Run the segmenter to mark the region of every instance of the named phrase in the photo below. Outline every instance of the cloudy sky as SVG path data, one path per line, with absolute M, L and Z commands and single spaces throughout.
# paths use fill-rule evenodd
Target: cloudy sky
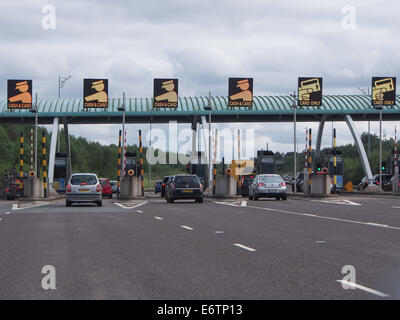
M 129 1 L 81 0 L 55 1 L 1 0 L 0 5 L 0 98 L 6 97 L 6 80 L 10 78 L 26 78 L 34 80 L 34 90 L 41 97 L 56 98 L 58 93 L 58 76 L 72 76 L 61 91 L 62 97 L 82 97 L 82 78 L 108 78 L 110 97 L 120 97 L 124 91 L 128 97 L 152 97 L 152 79 L 156 77 L 178 77 L 180 82 L 179 92 L 181 96 L 207 95 L 210 90 L 213 95 L 227 95 L 227 78 L 231 76 L 250 76 L 254 78 L 254 95 L 287 94 L 296 88 L 298 76 L 320 76 L 324 78 L 324 94 L 361 94 L 359 88 L 367 90 L 373 76 L 395 76 L 399 74 L 400 66 L 398 62 L 400 22 L 398 18 L 400 11 L 399 1 L 379 0 L 328 1 L 306 0 L 302 1 L 238 0 L 189 0 Z M 251 126 L 256 130 L 256 148 L 265 147 L 267 142 L 272 150 L 293 151 L 293 127 L 291 123 L 271 124 L 258 123 Z M 103 125 L 102 129 L 91 126 L 72 126 L 71 132 L 105 144 L 116 143 L 116 133 L 119 127 L 114 125 Z M 338 133 L 338 144 L 352 143 L 350 133 L 343 123 L 335 123 Z M 300 150 L 305 143 L 304 130 L 306 126 L 317 129 L 317 124 L 300 123 L 298 130 Z M 137 142 L 137 125 L 128 125 L 128 141 Z M 325 147 L 331 143 L 331 124 L 327 124 L 323 140 Z M 387 136 L 393 136 L 395 123 L 389 122 L 383 126 Z M 367 123 L 357 122 L 359 131 L 367 131 Z M 372 133 L 379 133 L 379 123 L 371 123 Z M 243 124 L 231 124 L 231 128 L 243 128 Z M 146 133 L 148 125 L 141 126 Z M 217 125 L 221 129 L 228 125 Z

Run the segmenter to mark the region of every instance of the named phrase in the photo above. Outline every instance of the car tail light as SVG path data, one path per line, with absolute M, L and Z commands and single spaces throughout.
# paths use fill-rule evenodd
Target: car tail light
M 81 185 L 87 185 L 87 183 L 86 182 L 82 182 L 82 183 L 79 184 Z
M 379 181 L 377 181 L 376 184 L 379 185 Z
M 266 186 L 265 183 L 258 183 L 258 186 Z
M 287 183 L 284 182 L 280 183 L 280 186 L 286 186 L 286 184 Z
M 201 183 L 200 182 L 199 187 L 200 191 L 202 191 L 203 187 Z M 400 183 L 399 184 L 400 186 Z
M 175 184 L 171 183 L 171 189 L 174 190 L 175 188 Z
M 9 192 L 9 189 L 7 187 L 6 192 Z
M 100 192 L 102 189 L 100 184 L 99 183 L 96 187 L 96 192 Z
M 165 187 L 165 183 L 163 183 L 162 186 Z
M 66 191 L 69 192 L 71 192 L 71 185 L 68 184 L 66 187 Z

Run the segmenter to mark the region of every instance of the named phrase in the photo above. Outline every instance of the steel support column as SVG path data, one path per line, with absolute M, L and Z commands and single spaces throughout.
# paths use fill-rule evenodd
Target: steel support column
M 55 117 L 53 121 L 52 129 L 51 134 L 51 141 L 49 159 L 48 174 L 49 181 L 49 186 L 48 190 L 53 189 L 54 173 L 55 162 L 55 158 L 57 143 L 58 128 L 59 122 L 59 118 Z
M 360 134 L 358 132 L 354 122 L 351 116 L 349 115 L 345 115 L 345 117 L 346 123 L 352 135 L 359 153 L 361 161 L 365 176 L 368 180 L 368 184 L 371 184 L 373 180 L 372 173 L 368 159 L 368 158 L 363 145 Z

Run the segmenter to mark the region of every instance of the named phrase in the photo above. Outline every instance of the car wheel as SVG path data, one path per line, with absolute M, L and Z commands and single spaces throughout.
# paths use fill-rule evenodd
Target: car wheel
M 69 201 L 66 201 L 66 207 L 71 207 L 72 205 L 73 204 Z
M 278 195 L 276 198 L 275 196 L 276 200 L 280 200 L 280 197 Z
M 174 203 L 174 199 L 172 198 L 170 198 L 169 201 L 170 203 Z
M 102 201 L 98 201 L 97 204 L 98 207 L 102 207 Z
M 203 203 L 203 198 L 198 198 L 197 197 L 196 202 L 201 203 Z
M 287 200 L 287 196 L 286 195 L 282 197 L 282 200 Z
M 255 193 L 254 198 L 254 200 L 258 201 L 259 199 L 259 198 Z

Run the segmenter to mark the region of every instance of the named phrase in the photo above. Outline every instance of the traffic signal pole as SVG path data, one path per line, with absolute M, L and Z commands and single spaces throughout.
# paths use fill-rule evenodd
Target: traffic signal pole
M 336 193 L 337 185 L 337 160 L 336 143 L 336 128 L 334 128 L 333 131 L 333 146 L 334 164 L 334 180 L 333 189 L 333 193 Z
M 397 129 L 395 125 L 395 132 L 394 151 L 394 171 L 393 186 L 392 191 L 397 193 L 399 188 L 398 184 L 399 182 L 398 176 L 399 172 L 398 162 L 397 155 Z

